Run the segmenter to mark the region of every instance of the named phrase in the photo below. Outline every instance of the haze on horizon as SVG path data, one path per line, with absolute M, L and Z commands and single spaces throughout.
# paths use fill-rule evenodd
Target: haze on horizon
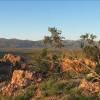
M 16 0 L 15 1 L 9 0 L 1 0 L 0 3 L 0 38 L 15 38 L 25 40 L 23 39 L 34 40 L 41 40 L 46 35 L 48 35 L 48 27 L 55 27 L 61 30 L 62 30 L 62 35 L 67 39 L 72 39 L 74 40 L 79 39 L 80 35 L 85 33 L 87 32 L 92 33 L 98 36 L 100 40 L 100 1 L 96 0 L 87 0 L 89 1 L 83 0 L 85 1 L 77 0 L 70 0 L 72 1 L 66 0 L 47 0 L 49 1 L 43 0 L 20 0 L 22 1 Z

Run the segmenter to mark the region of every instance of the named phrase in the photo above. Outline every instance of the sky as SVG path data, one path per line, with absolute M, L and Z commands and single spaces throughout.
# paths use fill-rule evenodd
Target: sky
M 100 39 L 100 1 L 98 0 L 83 0 L 85 1 L 79 0 L 36 0 L 0 0 L 0 38 L 14 38 L 26 40 L 32 40 L 34 41 L 43 39 L 44 36 L 50 34 L 48 31 L 48 27 L 55 27 L 60 30 L 62 30 L 62 36 L 63 36 L 67 39 L 75 40 L 79 39 L 80 35 L 81 35 L 87 32 L 92 33 L 98 36 L 98 39 Z

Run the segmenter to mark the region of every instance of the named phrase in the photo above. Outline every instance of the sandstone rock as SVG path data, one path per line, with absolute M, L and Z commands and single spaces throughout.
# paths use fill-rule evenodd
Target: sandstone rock
M 63 72 L 67 71 L 71 71 L 82 72 L 84 70 L 85 72 L 85 68 L 80 64 L 80 61 L 76 60 L 64 59 L 66 60 L 63 60 L 62 64 L 61 62 L 62 68 L 61 66 L 62 71 L 65 71 Z
M 26 86 L 31 83 L 30 82 L 32 79 L 33 81 L 33 73 L 31 72 L 26 71 L 22 70 L 15 70 L 13 73 L 11 83 L 14 84 L 15 84 L 19 86 Z
M 12 96 L 14 92 L 18 89 L 18 86 L 14 84 L 9 84 L 5 86 L 2 88 L 2 92 L 4 96 L 5 95 Z
M 89 59 L 85 59 L 87 58 L 83 59 L 83 62 L 87 65 L 93 68 L 95 68 L 97 63 L 96 62 Z
M 88 59 L 82 60 L 78 60 L 66 59 L 67 58 L 63 59 L 61 63 L 61 67 L 62 71 L 66 72 L 67 71 L 73 71 L 81 73 L 81 72 L 85 72 L 88 70 L 80 63 L 82 63 L 91 67 L 95 67 L 96 66 L 96 62 L 94 62 Z
M 33 80 L 33 73 L 28 71 L 26 71 L 25 74 L 25 78 L 30 79 L 28 80 Z
M 31 84 L 31 82 L 33 79 L 33 73 L 28 71 L 20 70 L 14 70 L 14 73 L 13 71 L 11 82 L 9 84 L 2 87 L 1 92 L 4 94 L 2 95 L 6 95 L 10 96 L 14 95 L 14 94 L 18 88 L 19 89 L 21 87 L 25 87 Z
M 24 65 L 23 66 L 24 68 L 21 69 L 25 69 L 26 65 L 25 67 L 25 63 L 23 61 L 25 60 L 20 56 L 18 56 L 11 54 L 7 54 L 1 59 L 0 60 L 0 75 L 1 81 L 3 79 L 2 76 L 5 76 L 4 79 L 8 79 L 6 78 L 7 76 L 10 80 L 10 78 L 14 69 L 17 69 L 23 67 L 21 66 L 22 62 L 24 63 Z M 15 66 L 17 67 L 14 67 Z
M 24 61 L 24 59 L 20 56 L 15 55 L 11 54 L 6 54 L 6 55 L 1 59 L 5 61 L 9 61 L 14 65 L 17 63 L 21 63 L 19 62 Z
M 87 96 L 95 95 L 99 93 L 100 93 L 100 83 L 98 82 L 94 82 L 96 83 L 89 82 L 84 79 L 81 81 L 81 85 L 80 83 L 79 88 L 83 90 L 83 94 Z

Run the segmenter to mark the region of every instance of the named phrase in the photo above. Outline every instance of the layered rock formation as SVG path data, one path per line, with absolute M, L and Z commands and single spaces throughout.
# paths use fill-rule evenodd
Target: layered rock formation
M 24 88 L 32 84 L 33 83 L 34 84 L 35 83 L 36 84 L 42 81 L 42 77 L 40 74 L 40 77 L 38 73 L 34 73 L 29 71 L 19 70 L 14 70 L 14 72 L 13 72 L 11 81 L 9 82 L 10 83 L 2 87 L 1 91 L 3 95 L 7 95 L 10 96 L 14 95 L 14 91 L 15 93 L 20 87 L 23 88 Z
M 100 82 L 98 81 L 93 83 L 91 82 L 86 81 L 88 80 L 83 79 L 80 84 L 79 87 L 81 90 L 82 88 L 82 93 L 87 96 L 96 95 L 100 93 Z
M 2 87 L 1 91 L 3 95 L 5 95 L 12 96 L 17 89 L 18 91 L 18 86 L 14 84 L 8 83 L 10 84 L 3 86 L 5 87 Z
M 22 70 L 15 70 L 13 73 L 11 81 L 11 84 L 15 84 L 19 86 L 23 86 L 21 87 L 29 85 L 31 83 L 29 82 L 33 80 L 33 73 L 31 72 L 26 71 Z
M 24 69 L 26 68 L 26 64 L 24 62 L 24 58 L 23 57 L 11 54 L 7 54 L 5 55 L 4 56 L 4 57 L 0 59 L 0 76 L 1 80 L 7 79 L 6 80 L 10 78 L 11 78 L 11 76 L 14 70 L 17 69 L 21 69 L 21 66 L 23 70 Z
M 12 75 L 12 78 L 10 83 L 2 87 L 1 91 L 3 95 L 7 95 L 10 96 L 14 95 L 14 94 L 21 86 L 23 88 L 28 86 L 32 83 L 33 77 L 33 73 L 28 71 L 20 70 L 15 70 Z
M 96 62 L 94 62 L 89 59 L 76 60 L 68 59 L 63 59 L 61 63 L 61 68 L 63 72 L 69 71 L 73 71 L 81 73 L 82 72 L 86 72 L 87 70 L 87 68 L 83 66 L 83 64 L 88 66 L 92 68 L 95 68 L 96 64 Z
M 8 54 L 4 55 L 5 56 L 1 59 L 4 61 L 8 61 L 12 63 L 13 65 L 17 65 L 15 64 L 20 63 L 24 61 L 24 58 L 23 57 L 11 54 Z

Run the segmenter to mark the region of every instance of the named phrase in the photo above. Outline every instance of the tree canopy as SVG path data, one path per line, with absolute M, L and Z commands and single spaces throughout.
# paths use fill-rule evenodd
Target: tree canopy
M 49 44 L 53 47 L 57 48 L 61 48 L 65 45 L 63 45 L 63 41 L 64 37 L 61 36 L 62 31 L 61 31 L 54 27 L 52 28 L 53 27 L 49 27 L 48 30 L 51 34 L 50 36 L 45 36 L 44 39 L 44 43 L 45 45 Z

